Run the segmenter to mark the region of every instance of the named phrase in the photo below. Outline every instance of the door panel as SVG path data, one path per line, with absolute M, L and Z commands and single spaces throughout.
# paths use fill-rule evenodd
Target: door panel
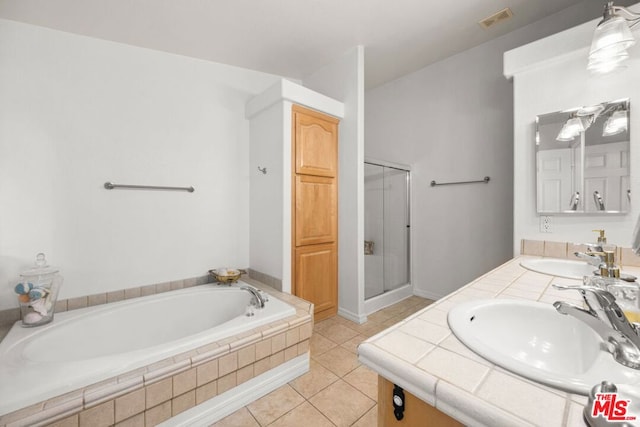
M 330 244 L 304 246 L 295 249 L 296 267 L 296 274 L 295 281 L 296 285 L 295 294 L 305 300 L 313 302 L 315 307 L 316 320 L 336 314 L 337 310 L 337 251 L 335 242 Z
M 295 128 L 295 173 L 320 176 L 335 177 L 337 169 L 337 123 L 332 121 L 322 119 L 314 115 L 310 115 L 299 112 L 294 112 Z
M 296 193 L 295 198 L 295 243 L 297 247 L 303 245 L 336 242 L 337 193 L 334 179 L 314 176 L 298 175 L 295 182 Z

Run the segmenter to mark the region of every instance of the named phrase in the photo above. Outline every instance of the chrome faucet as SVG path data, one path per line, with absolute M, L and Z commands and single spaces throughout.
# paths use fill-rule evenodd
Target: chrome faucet
M 562 301 L 556 301 L 553 305 L 559 313 L 572 316 L 585 323 L 595 331 L 603 340 L 606 344 L 608 351 L 612 353 L 615 360 L 625 366 L 635 369 L 640 369 L 640 336 L 636 327 L 629 322 L 622 310 L 615 301 L 615 297 L 607 291 L 593 286 L 567 286 L 554 284 L 553 287 L 560 290 L 574 289 L 580 292 L 588 309 L 583 309 Z
M 245 290 L 252 294 L 253 296 L 251 303 L 258 308 L 264 308 L 265 304 L 268 300 L 268 296 L 258 289 L 248 285 L 244 285 L 239 288 Z
M 605 247 L 607 240 L 605 236 L 605 230 L 598 229 L 592 231 L 600 233 L 596 243 L 585 243 L 581 245 L 587 247 L 586 252 L 574 252 L 574 255 L 579 258 L 586 260 L 590 264 L 599 267 L 605 260 Z

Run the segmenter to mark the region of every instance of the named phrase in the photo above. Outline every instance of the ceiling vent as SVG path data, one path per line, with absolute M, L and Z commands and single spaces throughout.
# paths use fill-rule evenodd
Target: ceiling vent
M 482 28 L 487 29 L 495 25 L 500 22 L 508 19 L 512 17 L 513 15 L 512 11 L 508 7 L 480 21 L 479 24 Z

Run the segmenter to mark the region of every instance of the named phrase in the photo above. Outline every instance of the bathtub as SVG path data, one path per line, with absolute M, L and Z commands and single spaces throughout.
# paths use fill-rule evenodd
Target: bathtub
M 17 323 L 0 344 L 0 415 L 100 382 L 171 357 L 296 314 L 296 308 L 272 296 L 263 309 L 254 309 L 254 315 L 250 317 L 244 315 L 253 295 L 239 288 L 241 282 L 231 287 L 205 285 L 56 314 L 54 321 L 47 325 L 35 328 L 23 328 Z

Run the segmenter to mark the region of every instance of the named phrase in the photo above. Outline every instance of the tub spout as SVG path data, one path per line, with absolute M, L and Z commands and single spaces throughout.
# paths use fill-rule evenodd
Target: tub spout
M 240 289 L 245 290 L 252 294 L 253 296 L 252 303 L 258 308 L 264 308 L 265 304 L 268 299 L 266 295 L 262 295 L 264 294 L 259 290 L 251 286 L 245 285 L 240 287 Z

